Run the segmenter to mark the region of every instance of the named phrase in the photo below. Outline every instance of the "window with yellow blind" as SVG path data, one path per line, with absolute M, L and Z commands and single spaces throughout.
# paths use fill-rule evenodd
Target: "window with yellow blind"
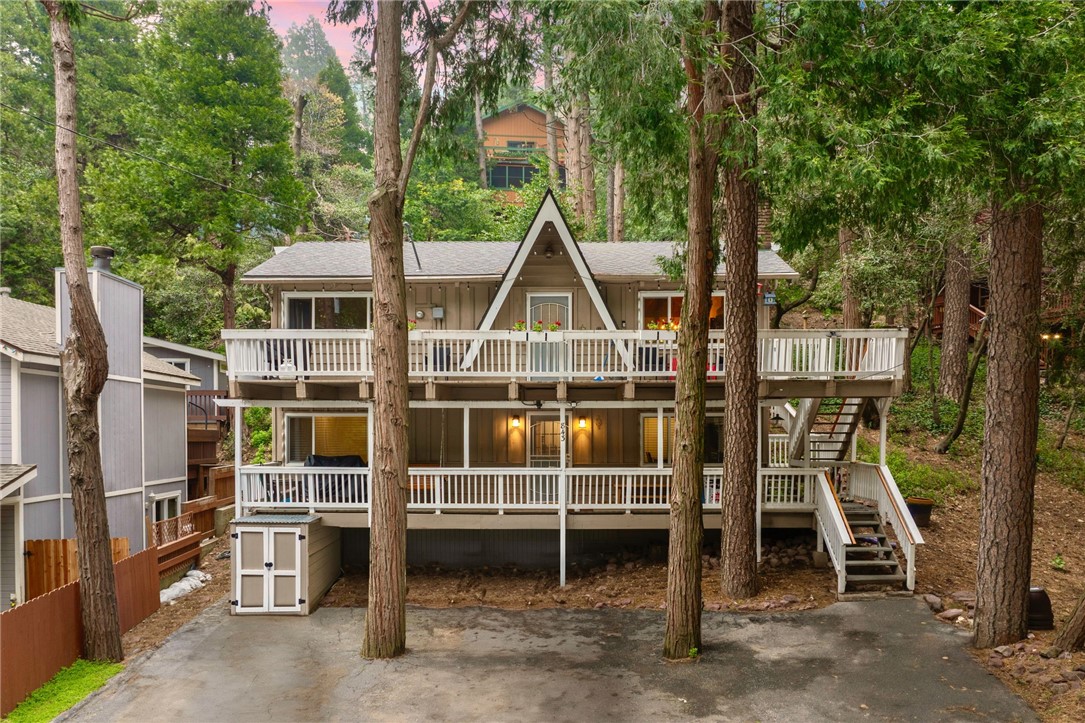
M 330 456 L 358 455 L 368 465 L 368 450 L 367 417 L 363 415 L 345 416 L 315 416 L 291 415 L 287 418 L 287 436 L 286 445 L 288 462 L 304 462 L 310 454 Z
M 642 420 L 642 445 L 641 464 L 653 466 L 657 464 L 659 449 L 659 420 L 656 415 L 643 415 Z M 674 415 L 664 415 L 662 419 L 663 427 L 662 449 L 664 466 L 670 466 L 672 459 L 672 453 L 674 429 Z

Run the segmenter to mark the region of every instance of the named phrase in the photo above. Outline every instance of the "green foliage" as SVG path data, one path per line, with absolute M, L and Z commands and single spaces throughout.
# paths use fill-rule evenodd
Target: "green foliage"
M 286 71 L 296 80 L 313 80 L 325 69 L 330 61 L 334 60 L 338 63 L 335 53 L 327 38 L 322 26 L 315 16 L 310 15 L 301 26 L 293 22 L 287 32 L 286 40 L 282 50 L 282 62 Z
M 1060 450 L 1054 448 L 1058 436 L 1050 430 L 1042 426 L 1038 441 L 1037 458 L 1037 467 L 1039 471 L 1051 474 L 1057 481 L 1071 489 L 1085 494 L 1085 457 L 1080 451 L 1066 447 Z
M 50 680 L 32 693 L 10 713 L 3 719 L 11 723 L 44 723 L 52 720 L 81 701 L 104 684 L 124 668 L 123 664 L 79 659 L 70 666 L 61 670 Z
M 262 464 L 270 460 L 272 441 L 272 429 L 270 408 L 252 407 L 244 409 L 244 421 L 250 435 L 249 440 L 253 464 Z
M 1066 563 L 1064 559 L 1061 555 L 1061 553 L 1056 553 L 1050 564 L 1051 568 L 1061 572 L 1065 572 L 1067 568 Z
M 356 98 L 346 74 L 337 56 L 329 57 L 327 63 L 317 76 L 317 81 L 342 101 L 342 150 L 340 156 L 341 161 L 348 163 L 358 163 L 369 166 L 372 149 L 372 136 L 361 128 Z
M 937 504 L 943 504 L 948 498 L 978 489 L 974 480 L 967 475 L 949 466 L 934 466 L 911 459 L 904 450 L 898 448 L 887 450 L 886 463 L 904 497 L 923 497 L 932 499 Z M 860 438 L 857 444 L 857 460 L 876 463 L 878 459 L 877 448 Z

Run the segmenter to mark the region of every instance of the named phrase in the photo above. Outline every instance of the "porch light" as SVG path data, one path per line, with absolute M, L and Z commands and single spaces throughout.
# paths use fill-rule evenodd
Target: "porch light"
M 584 416 L 580 416 L 578 421 L 578 425 L 580 429 L 586 429 L 587 423 L 586 419 Z
M 520 420 L 520 416 L 518 415 L 513 415 L 512 420 L 512 427 L 517 428 L 519 428 L 521 423 Z

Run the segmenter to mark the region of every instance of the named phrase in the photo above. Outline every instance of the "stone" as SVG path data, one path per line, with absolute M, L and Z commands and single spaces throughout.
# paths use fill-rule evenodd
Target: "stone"
M 996 655 L 992 655 L 988 660 L 987 663 L 989 667 L 998 668 L 1004 667 L 1004 663 L 1002 658 Z
M 1077 671 L 1085 673 L 1085 664 L 1080 665 L 1073 669 Z
M 952 608 L 941 613 L 936 616 L 940 619 L 945 621 L 954 622 L 964 614 L 964 610 L 959 608 Z
M 594 608 L 597 609 L 601 609 L 607 606 L 605 602 L 599 602 L 595 604 Z
M 636 563 L 631 561 L 630 562 L 626 562 L 624 565 L 624 569 L 628 571 L 633 570 L 636 568 Z
M 944 609 L 943 601 L 939 596 L 931 594 L 924 594 L 924 600 L 931 610 L 935 613 L 941 613 Z
M 634 601 L 630 598 L 623 598 L 614 602 L 615 605 L 621 607 L 626 607 L 632 604 Z
M 1069 682 L 1076 680 L 1079 681 L 1085 680 L 1085 671 L 1078 669 L 1073 670 L 1062 673 L 1062 677 Z
M 775 568 L 780 565 L 780 559 L 774 555 L 768 558 L 767 562 L 769 566 Z
M 791 594 L 787 594 L 782 596 L 780 600 L 781 603 L 788 604 L 798 603 L 800 600 L 800 598 Z
M 962 602 L 969 602 L 967 601 L 975 602 L 976 598 L 976 593 L 973 591 L 956 591 L 951 594 L 952 597 Z
M 994 652 L 1003 657 L 1012 657 L 1014 654 L 1014 650 L 1013 646 L 1007 645 L 1004 645 L 993 648 Z
M 616 563 L 608 563 L 606 567 L 606 571 L 609 573 L 617 571 L 618 567 Z
M 715 602 L 705 604 L 705 609 L 712 611 L 721 611 L 722 607 L 721 603 Z
M 1058 695 L 1069 691 L 1071 686 L 1067 683 L 1054 683 L 1050 685 L 1050 688 L 1054 694 Z
M 1044 658 L 1047 659 L 1057 658 L 1061 652 L 1059 648 L 1053 646 L 1044 649 L 1039 652 L 1039 655 Z
M 813 567 L 820 569 L 826 569 L 829 565 L 829 554 L 825 551 L 815 551 L 812 554 Z

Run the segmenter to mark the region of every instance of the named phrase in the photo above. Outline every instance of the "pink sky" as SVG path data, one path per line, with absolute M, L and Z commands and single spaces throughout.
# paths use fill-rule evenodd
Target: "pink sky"
M 326 20 L 326 0 L 269 0 L 271 24 L 280 36 L 284 37 L 292 24 L 302 25 L 310 15 L 315 16 L 323 27 L 329 42 L 336 52 L 343 65 L 347 67 L 353 55 L 354 44 L 351 35 L 354 26 L 333 25 Z

